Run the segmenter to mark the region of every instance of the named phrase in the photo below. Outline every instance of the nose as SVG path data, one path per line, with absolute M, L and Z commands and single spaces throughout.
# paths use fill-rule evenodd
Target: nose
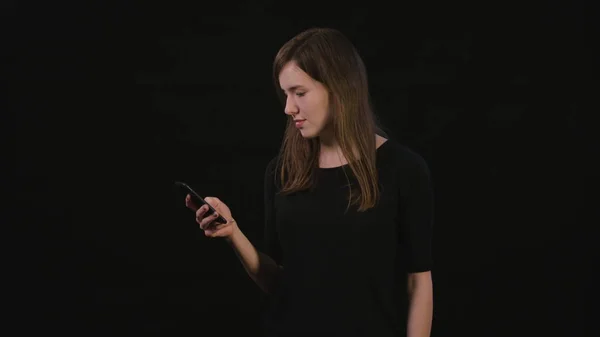
M 293 95 L 290 95 L 286 97 L 286 103 L 284 111 L 286 115 L 293 115 L 298 113 L 298 108 L 292 96 Z

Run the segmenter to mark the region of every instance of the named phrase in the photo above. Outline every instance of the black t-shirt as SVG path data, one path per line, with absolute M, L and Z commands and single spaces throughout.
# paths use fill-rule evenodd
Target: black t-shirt
M 407 309 L 406 273 L 432 270 L 432 254 L 433 192 L 428 166 L 422 157 L 391 139 L 377 149 L 377 165 L 381 198 L 377 206 L 365 212 L 357 212 L 357 206 L 352 206 L 346 214 L 348 203 L 348 181 L 358 189 L 358 184 L 348 165 L 332 168 L 318 168 L 318 184 L 314 190 L 300 192 L 285 196 L 277 193 L 280 187 L 275 157 L 269 164 L 265 173 L 265 243 L 261 250 L 283 266 L 283 275 L 276 290 L 270 297 L 264 326 L 266 335 L 282 337 L 299 336 L 307 337 L 314 336 L 401 336 L 405 334 Z

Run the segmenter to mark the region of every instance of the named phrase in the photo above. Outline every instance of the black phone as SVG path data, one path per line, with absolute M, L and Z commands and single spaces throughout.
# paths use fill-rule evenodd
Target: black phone
M 190 195 L 192 201 L 199 209 L 203 205 L 207 205 L 210 209 L 204 214 L 208 215 L 212 215 L 214 213 L 219 213 L 209 204 L 196 192 L 188 185 L 182 182 L 176 181 L 175 185 L 185 190 L 186 193 Z M 215 221 L 219 222 L 224 224 L 228 222 L 223 216 L 219 215 Z

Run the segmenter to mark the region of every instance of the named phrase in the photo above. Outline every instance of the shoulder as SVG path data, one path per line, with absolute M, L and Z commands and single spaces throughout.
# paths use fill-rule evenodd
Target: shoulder
M 265 169 L 264 176 L 264 181 L 266 186 L 269 186 L 270 189 L 275 187 L 275 186 L 279 187 L 278 176 L 279 178 L 279 169 L 278 171 L 279 163 L 279 155 L 278 155 L 271 158 L 268 162 Z
M 392 139 L 388 139 L 387 143 L 387 152 L 386 161 L 390 161 L 388 164 L 395 166 L 395 168 L 402 172 L 419 172 L 429 174 L 429 167 L 427 162 L 422 155 L 415 150 L 406 145 Z
M 388 165 L 390 165 L 401 196 L 405 198 L 409 198 L 413 200 L 429 200 L 433 191 L 433 183 L 428 163 L 422 155 L 408 146 L 392 141 L 387 149 L 385 158 L 389 161 Z
M 274 176 L 274 175 L 277 170 L 277 165 L 279 161 L 279 155 L 272 157 L 268 162 L 266 166 L 265 173 L 266 176 Z

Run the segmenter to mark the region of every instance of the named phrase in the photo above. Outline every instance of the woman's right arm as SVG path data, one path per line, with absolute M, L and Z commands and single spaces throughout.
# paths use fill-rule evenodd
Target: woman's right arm
M 227 237 L 227 241 L 231 244 L 238 257 L 249 275 L 265 293 L 272 293 L 277 283 L 283 267 L 277 265 L 277 263 L 269 256 L 256 250 L 256 249 L 239 228 L 236 225 L 231 236 Z

